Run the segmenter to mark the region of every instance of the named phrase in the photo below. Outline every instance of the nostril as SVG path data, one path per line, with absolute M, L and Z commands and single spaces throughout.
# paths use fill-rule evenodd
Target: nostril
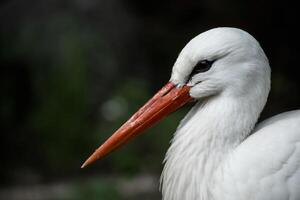
M 164 91 L 165 92 L 161 94 L 161 97 L 163 97 L 170 93 L 172 91 L 173 87 L 172 88 L 168 88 L 168 90 Z

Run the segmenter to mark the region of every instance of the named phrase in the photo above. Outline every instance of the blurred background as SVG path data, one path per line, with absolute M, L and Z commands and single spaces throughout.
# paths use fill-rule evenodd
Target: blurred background
M 161 199 L 158 189 L 159 177 L 165 152 L 176 126 L 189 108 L 184 108 L 175 113 L 124 147 L 86 169 L 80 169 L 81 164 L 94 149 L 117 128 L 140 106 L 169 79 L 172 66 L 179 52 L 190 39 L 202 32 L 214 27 L 227 26 L 242 28 L 252 34 L 261 44 L 269 58 L 272 69 L 272 88 L 267 105 L 260 120 L 280 112 L 300 108 L 300 82 L 298 70 L 299 42 L 299 7 L 287 1 L 251 1 L 229 0 L 225 1 L 209 0 L 140 1 L 96 0 L 26 0 L 7 0 L 0 3 L 0 156 L 0 199 L 22 200 L 49 199 L 96 199 L 100 200 L 133 199 Z

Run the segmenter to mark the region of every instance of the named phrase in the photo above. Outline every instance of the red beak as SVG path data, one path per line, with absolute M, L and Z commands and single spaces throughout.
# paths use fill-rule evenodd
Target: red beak
M 103 157 L 120 146 L 125 143 L 132 138 L 140 134 L 141 132 L 157 122 L 161 119 L 174 111 L 188 102 L 192 100 L 192 98 L 189 94 L 190 87 L 185 85 L 181 87 L 177 87 L 173 83 L 169 82 L 160 90 L 143 106 L 125 123 L 92 154 L 84 163 L 81 167 L 82 169 L 86 166 Z

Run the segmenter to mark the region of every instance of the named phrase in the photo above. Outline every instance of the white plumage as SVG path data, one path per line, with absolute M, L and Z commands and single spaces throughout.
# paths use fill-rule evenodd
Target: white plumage
M 280 114 L 255 126 L 258 118 L 266 102 L 270 87 L 270 69 L 268 61 L 258 42 L 249 34 L 239 29 L 231 28 L 216 28 L 203 33 L 191 40 L 183 49 L 174 65 L 170 82 L 179 85 L 187 84 L 191 87 L 190 96 L 199 101 L 182 121 L 175 134 L 170 147 L 166 155 L 164 168 L 161 178 L 161 188 L 164 200 L 300 200 L 300 110 Z M 197 73 L 189 80 L 190 75 L 195 65 L 202 60 L 214 61 L 209 71 Z
M 165 159 L 165 164 L 161 178 L 161 188 L 164 200 L 300 200 L 300 110 L 280 114 L 254 127 L 266 102 L 270 88 L 270 76 L 271 72 L 267 57 L 257 41 L 249 34 L 241 30 L 233 28 L 216 28 L 203 33 L 191 40 L 184 48 L 178 57 L 174 65 L 170 81 L 160 90 L 109 138 L 83 163 L 82 168 L 103 157 L 158 121 L 186 103 L 194 99 L 197 103 L 182 121 L 175 134 Z

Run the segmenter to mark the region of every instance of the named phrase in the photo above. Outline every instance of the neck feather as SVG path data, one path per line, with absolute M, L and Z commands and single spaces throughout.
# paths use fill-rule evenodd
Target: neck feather
M 222 163 L 230 152 L 244 140 L 250 133 L 256 122 L 264 104 L 258 107 L 252 108 L 253 102 L 248 98 L 240 99 L 225 97 L 213 97 L 204 102 L 198 102 L 181 122 L 172 140 L 172 143 L 165 157 L 165 164 L 161 179 L 161 187 L 164 200 L 187 200 L 212 199 L 210 192 L 210 188 L 214 183 L 214 173 L 218 168 L 222 167 Z

